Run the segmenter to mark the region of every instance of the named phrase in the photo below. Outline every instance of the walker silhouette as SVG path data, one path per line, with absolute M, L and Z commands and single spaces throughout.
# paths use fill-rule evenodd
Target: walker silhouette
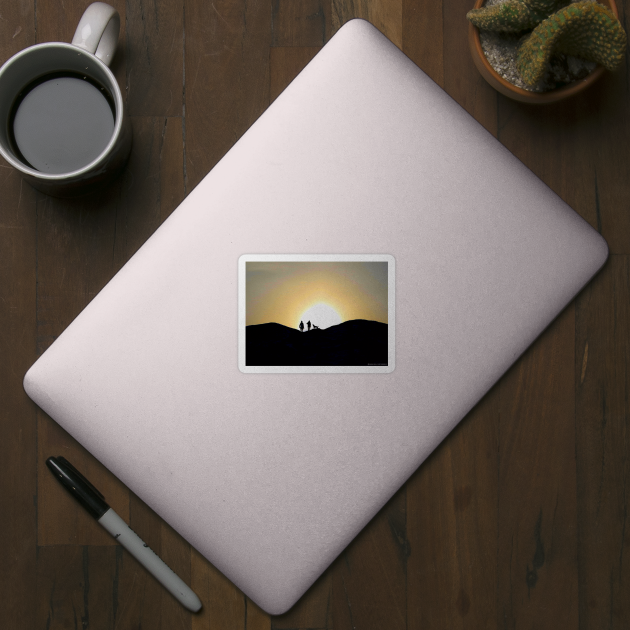
M 300 330 L 302 333 L 304 329 L 304 325 L 302 321 L 301 321 L 299 325 Z

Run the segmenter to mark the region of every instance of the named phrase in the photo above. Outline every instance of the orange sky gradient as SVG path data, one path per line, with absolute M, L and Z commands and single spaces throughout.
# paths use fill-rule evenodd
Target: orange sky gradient
M 274 322 L 297 329 L 303 315 L 317 304 L 320 309 L 325 305 L 335 310 L 341 322 L 357 319 L 363 319 L 388 323 L 388 262 L 246 262 L 246 326 Z M 322 323 L 314 320 L 313 324 L 326 328 Z

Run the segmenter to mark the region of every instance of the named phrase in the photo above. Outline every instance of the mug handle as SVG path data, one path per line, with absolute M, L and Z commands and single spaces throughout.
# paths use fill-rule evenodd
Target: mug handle
M 80 20 L 71 43 L 93 54 L 109 66 L 113 58 L 116 49 L 120 27 L 120 17 L 116 9 L 103 2 L 95 2 L 86 9 Z

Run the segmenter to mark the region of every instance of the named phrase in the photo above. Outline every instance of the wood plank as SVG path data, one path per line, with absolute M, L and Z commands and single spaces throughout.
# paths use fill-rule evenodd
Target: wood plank
M 594 191 L 595 201 L 590 204 L 591 214 L 588 219 L 602 234 L 607 241 L 611 252 L 621 254 L 630 254 L 630 214 L 627 210 L 630 206 L 630 179 L 628 175 L 630 167 L 627 148 L 630 144 L 630 120 L 628 106 L 630 102 L 630 65 L 626 62 L 618 72 L 605 74 L 591 90 L 589 96 L 594 104 L 580 127 L 585 127 L 588 133 L 582 146 L 582 153 L 588 152 L 593 168 L 590 177 Z M 626 1 L 617 6 L 625 7 L 626 16 L 630 15 L 630 4 Z M 575 162 L 566 163 L 568 168 L 575 168 Z M 576 127 L 573 131 L 582 131 Z M 572 180 L 579 181 L 577 177 Z
M 411 59 L 440 86 L 444 87 L 443 30 L 443 4 L 441 0 L 403 0 L 402 11 L 402 50 Z
M 270 616 L 249 599 L 250 598 L 245 597 L 246 615 L 245 630 L 270 630 L 271 626 L 270 620 Z
M 574 308 L 572 304 L 551 325 L 507 374 L 501 384 L 499 439 L 499 494 L 498 515 L 497 624 L 503 627 L 553 629 L 561 627 L 574 628 L 578 626 L 577 535 L 575 524 L 577 516 L 575 442 L 575 423 L 574 347 L 575 339 Z
M 197 551 L 193 549 L 191 563 L 191 587 L 202 601 L 203 607 L 199 613 L 192 618 L 192 630 L 246 630 L 248 617 L 247 612 L 251 605 L 251 601 L 246 603 L 246 599 L 242 592 L 238 589 Z
M 0 20 L 0 64 L 4 64 L 9 58 L 24 48 L 37 43 L 36 35 L 34 3 L 29 0 L 18 0 L 11 2 L 4 2 L 2 6 L 2 20 Z
M 126 169 L 121 180 L 121 188 L 115 210 L 115 232 L 109 249 L 113 254 L 111 275 L 123 266 L 184 199 L 182 119 L 175 117 L 131 117 L 134 133 L 134 146 Z
M 271 617 L 271 630 L 320 629 L 332 628 L 332 609 L 331 605 L 333 569 L 329 569 L 317 580 L 288 612 Z
M 330 37 L 331 19 L 331 4 L 329 0 L 272 0 L 272 46 L 293 47 L 306 47 L 321 46 L 327 42 Z
M 591 142 L 592 132 L 585 123 L 591 115 L 596 115 L 594 103 L 588 94 L 569 101 L 550 105 L 542 110 L 534 106 L 515 102 L 503 97 L 499 99 L 498 117 L 499 121 L 499 139 L 506 147 L 581 215 L 597 228 L 597 220 L 595 215 L 596 199 L 595 165 Z M 523 133 L 528 135 L 527 142 L 523 142 Z
M 516 626 L 536 621 L 540 627 L 553 627 L 554 623 L 577 625 L 581 612 L 576 603 L 578 586 L 576 517 L 571 488 L 576 471 L 571 444 L 575 439 L 575 431 L 569 427 L 565 409 L 569 404 L 568 385 L 562 385 L 567 401 L 555 417 L 548 415 L 558 431 L 548 440 L 547 454 L 538 456 L 532 466 L 539 470 L 539 462 L 544 460 L 543 470 L 553 467 L 544 483 L 537 475 L 534 487 L 537 495 L 543 483 L 547 489 L 541 500 L 531 492 L 526 503 L 516 489 L 521 481 L 505 479 L 506 487 L 512 486 L 510 503 L 521 503 L 518 513 L 510 515 L 511 525 L 499 529 L 506 534 L 499 542 L 499 561 L 520 556 L 520 576 L 512 568 L 500 583 L 500 614 Z M 499 97 L 499 139 L 556 192 L 597 228 L 601 229 L 601 212 L 598 208 L 597 157 L 595 130 L 605 125 L 599 117 L 599 95 L 593 91 L 570 100 L 540 109 Z M 540 425 L 539 417 L 535 415 L 532 430 L 540 435 L 548 435 L 549 429 Z M 565 367 L 557 367 L 558 372 L 573 375 L 569 363 L 569 350 L 567 346 Z M 499 512 L 507 517 L 512 511 L 511 507 L 506 511 L 503 507 L 506 497 L 503 493 Z M 551 552 L 546 546 L 556 540 L 562 544 L 561 549 Z M 557 487 L 558 509 L 554 506 L 553 485 Z M 556 566 L 546 565 L 551 553 Z M 557 467 L 563 459 L 565 467 L 561 472 Z M 519 436 L 518 443 L 526 444 L 526 438 Z M 560 435 L 565 432 L 565 442 L 560 442 Z M 513 527 L 514 539 L 507 539 Z M 535 453 L 543 447 L 537 444 Z M 556 449 L 549 448 L 555 441 Z M 539 580 L 544 574 L 545 582 Z
M 612 182 L 608 175 L 613 157 L 601 132 L 609 127 L 606 118 L 602 117 L 603 97 L 599 90 L 592 90 L 570 100 L 541 108 L 516 103 L 499 97 L 499 139 L 555 191 L 601 232 L 606 231 L 604 217 L 617 217 L 618 211 L 612 202 L 617 194 L 624 198 L 627 182 L 617 174 L 617 182 Z M 577 545 L 573 509 L 569 502 L 568 491 L 572 480 L 567 476 L 576 466 L 569 458 L 568 446 L 562 446 L 566 461 L 565 482 L 558 484 L 561 507 L 564 499 L 565 515 L 560 522 L 565 534 L 561 558 L 556 554 L 554 559 L 561 564 L 556 568 L 555 601 L 544 602 L 539 596 L 549 590 L 539 584 L 525 609 L 514 608 L 511 589 L 504 588 L 501 594 L 503 607 L 510 611 L 511 619 L 542 619 L 545 610 L 544 618 L 552 625 L 554 617 L 560 623 L 559 603 L 563 598 L 567 607 L 567 619 L 573 619 L 577 626 L 578 612 L 575 605 L 577 572 L 575 554 L 582 553 L 582 542 L 576 552 L 572 545 Z M 554 531 L 544 534 L 545 523 L 551 528 L 550 518 L 554 510 L 551 497 L 547 495 L 539 513 L 540 521 L 535 516 L 535 503 L 533 497 L 526 520 L 528 532 L 519 527 L 518 531 L 530 538 L 530 557 L 526 574 L 532 583 L 539 574 L 534 563 L 542 561 L 542 555 L 535 550 L 543 550 Z M 499 543 L 504 557 L 508 556 L 523 543 L 510 544 L 505 539 Z M 580 596 L 579 619 L 583 624 L 585 584 L 580 576 Z M 615 94 L 611 86 L 607 95 L 612 107 L 619 107 L 619 93 Z M 623 138 L 625 134 L 625 120 L 619 117 L 618 133 Z M 601 170 L 607 171 L 606 193 L 602 192 Z M 580 427 L 581 408 L 578 402 L 576 421 Z M 559 457 L 550 450 L 548 456 L 551 461 Z M 537 541 L 536 549 L 531 550 L 531 538 Z M 614 78 L 604 78 L 601 85 L 606 85 L 606 81 L 615 82 Z M 567 440 L 571 440 L 570 429 L 566 425 Z M 521 577 L 521 600 L 525 598 Z M 576 502 L 583 497 L 580 491 Z M 545 559 L 550 556 L 545 550 Z M 520 553 L 526 554 L 521 546 Z M 608 200 L 602 204 L 605 195 Z M 564 570 L 559 569 L 564 562 Z
M 497 105 L 498 93 L 488 85 L 478 72 L 472 60 L 468 45 L 468 23 L 465 16 L 473 3 L 469 0 L 453 0 L 443 5 L 443 65 L 444 79 L 443 86 L 445 90 L 493 135 L 497 136 Z
M 354 628 L 400 630 L 405 629 L 407 624 L 406 568 L 410 550 L 406 532 L 406 488 L 402 487 L 386 505 L 342 553 L 332 566 L 332 627 L 336 630 L 350 630 Z
M 407 484 L 408 536 L 412 552 L 407 568 L 408 628 L 441 627 L 488 627 L 488 620 L 496 618 L 497 463 L 499 387 L 495 387 L 447 439 Z M 485 83 L 474 67 L 467 48 L 466 21 L 461 19 L 469 7 L 462 2 L 448 3 L 403 3 L 403 51 L 496 136 L 496 95 Z
M 36 407 L 27 397 L 22 386 L 23 376 L 37 358 L 35 339 L 36 287 L 36 254 L 35 245 L 36 223 L 36 192 L 22 181 L 18 173 L 4 161 L 0 160 L 0 291 L 0 444 L 4 445 L 2 461 L 0 465 L 0 495 L 2 502 L 0 521 L 0 568 L 0 585 L 3 595 L 0 599 L 0 618 L 11 623 L 11 628 L 22 629 L 35 627 L 31 600 L 31 585 L 35 579 L 37 519 L 36 501 L 37 487 Z
M 77 2 L 58 3 L 51 0 L 37 0 L 34 4 L 36 8 L 35 25 L 38 43 L 59 41 L 60 42 L 71 42 L 80 19 L 89 3 Z M 126 93 L 126 50 L 126 35 L 125 31 L 126 17 L 126 2 L 122 0 L 110 0 L 107 2 L 119 12 L 121 21 L 119 38 L 115 56 L 110 67 L 118 82 L 124 96 Z
M 275 47 L 270 49 L 270 101 L 275 100 L 280 94 L 304 68 L 321 49 L 321 47 Z
M 50 0 L 39 0 L 36 5 L 37 43 L 50 42 L 71 42 L 80 19 L 88 5 L 82 2 L 55 3 Z M 117 10 L 121 17 L 121 38 L 124 39 L 125 13 L 125 2 L 118 0 L 112 0 L 109 4 Z
M 117 578 L 119 584 L 118 605 L 122 613 L 116 620 L 116 628 L 140 627 L 144 626 L 157 630 L 190 630 L 192 623 L 192 613 L 186 609 L 143 567 L 124 549 L 118 561 Z M 151 549 L 185 582 L 190 585 L 190 546 L 182 538 L 139 499 L 133 493 L 130 498 L 130 526 Z
M 24 182 L 16 171 L 0 157 L 0 289 L 0 444 L 5 446 L 0 467 L 0 501 L 2 513 L 0 517 L 0 592 L 0 617 L 7 626 L 17 630 L 27 630 L 36 626 L 33 585 L 36 580 L 36 543 L 37 527 L 36 496 L 37 490 L 36 467 L 36 408 L 25 395 L 21 384 L 24 374 L 36 358 L 35 330 L 36 264 L 35 236 L 36 232 L 36 192 Z M 25 46 L 34 44 L 36 40 L 33 2 L 21 1 L 2 4 L 0 26 L 0 65 Z
M 185 197 L 184 180 L 184 155 L 183 122 L 181 117 L 165 118 L 159 149 L 159 203 L 155 204 L 159 207 L 159 215 L 157 219 L 160 225 L 178 207 Z
M 168 566 L 172 568 L 185 583 L 190 586 L 191 582 L 191 546 L 172 528 L 158 517 L 156 518 L 160 524 L 159 532 L 160 536 L 160 556 Z M 187 610 L 160 585 L 156 584 L 160 589 L 161 608 L 160 621 L 164 630 L 174 629 L 191 630 L 193 613 Z M 133 508 L 132 515 L 133 522 L 135 523 L 135 504 L 132 504 Z
M 240 630 L 271 630 L 271 618 L 246 596 L 228 579 L 213 566 L 209 561 L 193 548 L 191 552 L 190 569 L 190 586 L 202 601 L 203 607 L 200 612 L 192 616 L 192 630 Z
M 127 103 L 129 116 L 181 116 L 183 105 L 183 0 L 137 0 L 126 5 L 126 32 L 127 44 L 125 52 L 126 57 Z
M 402 50 L 403 24 L 403 0 L 332 0 L 332 30 L 333 34 L 344 24 L 351 19 L 356 18 L 366 19 L 382 32 L 397 46 Z
M 411 553 L 407 566 L 408 629 L 437 628 L 474 628 L 493 627 L 489 620 L 496 619 L 497 539 L 497 511 L 498 425 L 500 390 L 498 385 L 492 389 L 447 438 L 412 477 L 407 485 L 407 530 Z
M 116 609 L 116 547 L 94 547 L 72 545 L 66 546 L 41 547 L 38 551 L 38 571 L 36 583 L 33 590 L 38 594 L 34 609 L 38 620 L 34 627 L 50 630 L 65 630 L 78 627 L 99 630 L 111 630 L 114 626 L 114 620 Z
M 101 491 L 110 505 L 128 522 L 129 512 L 127 488 L 99 462 L 47 415 L 42 410 L 38 410 L 38 455 L 37 460 L 38 482 L 38 545 L 85 545 L 116 546 L 116 542 L 70 495 L 59 483 L 45 465 L 46 459 L 51 456 L 64 456 Z
M 211 3 L 198 2 L 186 7 L 185 16 L 185 123 L 186 191 L 191 191 L 269 105 L 269 48 L 271 41 L 271 13 L 268 2 L 257 0 L 237 4 L 231 0 L 221 0 Z
M 576 355 L 575 360 L 577 477 L 578 501 L 579 617 L 581 629 L 630 628 L 630 566 L 626 559 L 630 550 L 630 528 L 626 527 L 630 498 L 630 435 L 628 431 L 630 376 L 628 361 L 630 354 L 630 261 L 628 256 L 613 255 L 598 276 L 580 296 L 576 306 Z
M 38 231 L 37 247 L 38 251 L 37 339 L 38 354 L 44 352 L 50 345 L 102 288 L 112 276 L 112 245 L 114 238 L 116 209 L 121 191 L 121 181 L 117 180 L 107 191 L 71 200 L 61 200 L 41 195 L 37 199 Z
M 621 148 L 630 141 L 630 121 L 624 111 L 630 95 L 622 74 L 608 74 L 601 79 L 597 87 L 566 101 L 540 107 L 515 102 L 503 97 L 499 97 L 499 140 L 607 239 L 612 253 L 629 253 L 630 221 L 626 213 L 619 211 L 630 204 L 630 181 L 627 176 L 628 164 L 627 153 Z M 529 141 L 522 142 L 525 132 Z

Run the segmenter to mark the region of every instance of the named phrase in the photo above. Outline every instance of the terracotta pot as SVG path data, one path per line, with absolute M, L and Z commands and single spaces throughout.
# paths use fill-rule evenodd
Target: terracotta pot
M 565 86 L 541 93 L 528 91 L 514 85 L 499 75 L 490 64 L 485 55 L 482 48 L 478 28 L 469 22 L 468 29 L 469 45 L 473 60 L 477 68 L 483 77 L 492 87 L 505 96 L 518 101 L 541 104 L 554 102 L 565 99 L 586 89 L 600 78 L 605 70 L 602 66 L 598 66 L 585 78 Z M 609 7 L 618 19 L 618 12 L 614 0 L 600 0 L 600 4 Z M 476 0 L 474 7 L 476 9 L 483 7 L 485 0 Z

